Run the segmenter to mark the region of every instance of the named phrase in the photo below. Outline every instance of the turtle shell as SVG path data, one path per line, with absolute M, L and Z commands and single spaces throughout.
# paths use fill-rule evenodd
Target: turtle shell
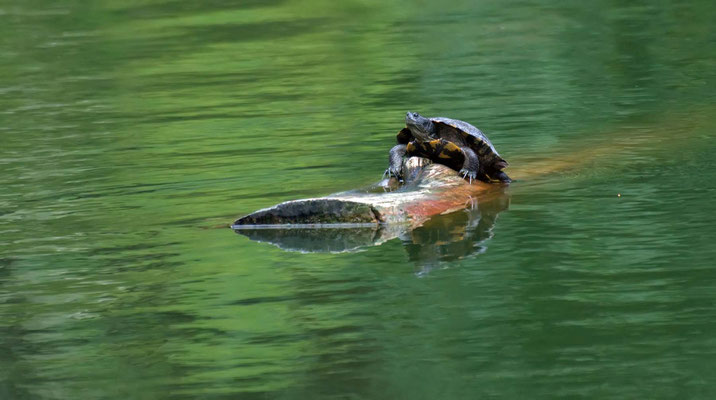
M 427 158 L 436 163 L 443 164 L 455 170 L 460 170 L 464 162 L 464 155 L 459 146 L 452 142 L 442 139 L 438 139 L 425 142 L 415 140 L 408 143 L 406 147 L 406 156 L 415 156 Z
M 459 142 L 460 137 L 477 155 L 483 167 L 490 167 L 500 170 L 510 165 L 498 153 L 488 138 L 476 127 L 464 121 L 442 117 L 434 117 L 429 119 L 437 126 L 438 137 Z M 459 136 L 458 138 L 452 138 L 453 134 Z

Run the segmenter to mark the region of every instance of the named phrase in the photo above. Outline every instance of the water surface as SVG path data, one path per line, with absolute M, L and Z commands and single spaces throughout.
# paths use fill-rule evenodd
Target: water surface
M 77 0 L 0 2 L 0 344 L 0 399 L 313 398 L 673 398 L 710 399 L 716 395 L 716 275 L 712 240 L 715 236 L 716 36 L 713 2 L 592 2 L 568 5 L 557 2 L 410 2 L 269 0 L 188 2 L 163 0 L 77 2 Z M 286 200 L 324 195 L 377 182 L 406 110 L 464 119 L 481 128 L 510 163 L 515 183 L 492 203 L 436 219 L 414 232 L 356 252 L 336 253 L 289 252 L 219 228 L 243 214 Z

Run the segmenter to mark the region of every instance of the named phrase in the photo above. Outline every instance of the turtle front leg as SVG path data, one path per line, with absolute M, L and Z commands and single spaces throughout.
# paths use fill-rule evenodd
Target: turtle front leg
M 473 179 L 477 179 L 479 168 L 479 161 L 478 157 L 475 152 L 471 149 L 467 147 L 462 147 L 461 149 L 463 153 L 465 158 L 463 166 L 459 173 L 463 178 L 469 179 L 470 184 Z
M 389 153 L 389 166 L 384 175 L 393 176 L 400 179 L 401 178 L 402 160 L 406 153 L 407 146 L 404 144 L 398 144 L 391 149 Z

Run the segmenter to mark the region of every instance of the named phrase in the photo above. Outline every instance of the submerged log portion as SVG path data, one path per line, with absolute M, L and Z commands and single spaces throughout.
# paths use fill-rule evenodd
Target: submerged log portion
M 477 182 L 469 183 L 457 174 L 455 170 L 440 164 L 433 164 L 425 158 L 413 157 L 406 160 L 403 165 L 403 175 L 406 179 L 405 185 L 397 185 L 394 179 L 384 181 L 384 185 L 370 190 L 342 192 L 320 198 L 304 199 L 285 202 L 272 207 L 260 210 L 236 220 L 232 226 L 233 229 L 252 229 L 285 226 L 306 227 L 339 224 L 358 227 L 391 224 L 399 224 L 411 227 L 419 226 L 432 216 L 448 213 L 468 207 L 481 198 L 493 192 L 502 192 L 506 185 Z

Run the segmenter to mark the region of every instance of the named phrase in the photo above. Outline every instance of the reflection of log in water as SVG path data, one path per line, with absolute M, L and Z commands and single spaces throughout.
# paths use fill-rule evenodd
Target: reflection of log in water
M 502 192 L 501 195 L 484 199 L 475 206 L 467 209 L 435 217 L 427 221 L 424 225 L 402 235 L 401 238 L 411 261 L 415 263 L 418 269 L 418 275 L 423 275 L 436 268 L 440 268 L 440 263 L 446 261 L 452 261 L 477 255 L 486 251 L 488 242 L 493 236 L 493 230 L 498 214 L 509 208 L 509 197 Z
M 345 226 L 303 226 L 299 227 L 275 226 L 259 229 L 236 230 L 237 232 L 253 240 L 272 244 L 284 250 L 303 252 L 346 252 L 355 251 L 363 247 L 378 245 L 399 235 L 401 231 L 398 226 L 393 231 L 382 225 L 360 226 L 343 225 Z

